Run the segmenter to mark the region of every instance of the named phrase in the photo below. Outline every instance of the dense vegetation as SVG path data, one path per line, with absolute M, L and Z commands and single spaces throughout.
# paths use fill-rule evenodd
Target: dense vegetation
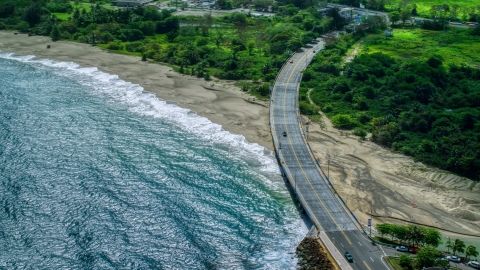
M 314 2 L 304 1 L 287 1 L 275 4 L 276 14 L 271 17 L 253 18 L 250 14 L 235 12 L 219 18 L 210 15 L 200 16 L 173 16 L 170 10 L 166 9 L 159 11 L 157 7 L 151 6 L 129 9 L 124 8 L 113 10 L 99 4 L 92 5 L 89 9 L 84 8 L 84 4 L 74 3 L 64 0 L 45 0 L 41 1 L 25 0 L 19 2 L 8 0 L 0 0 L 0 28 L 15 29 L 34 35 L 49 35 L 53 40 L 64 39 L 93 44 L 116 52 L 141 56 L 144 58 L 172 65 L 181 73 L 203 77 L 208 80 L 212 75 L 222 79 L 249 80 L 241 85 L 245 90 L 254 89 L 258 95 L 268 96 L 269 85 L 288 56 L 301 47 L 331 29 L 332 25 L 343 26 L 343 19 L 332 9 L 332 17 L 324 17 L 312 6 Z M 67 19 L 62 21 L 58 16 L 63 13 Z
M 480 71 L 471 67 L 453 65 L 445 67 L 440 56 L 432 57 L 424 61 L 395 59 L 382 53 L 365 54 L 358 56 L 351 62 L 342 67 L 341 60 L 342 49 L 335 44 L 342 44 L 337 41 L 327 50 L 321 52 L 303 76 L 302 89 L 311 89 L 310 99 L 332 118 L 332 123 L 339 128 L 352 129 L 354 134 L 365 137 L 368 132 L 372 133 L 371 140 L 399 152 L 412 156 L 417 160 L 476 180 L 480 179 L 480 162 L 479 158 L 480 148 Z M 341 40 L 349 40 L 344 35 Z
M 376 225 L 376 228 L 382 237 L 386 236 L 391 237 L 391 241 L 395 240 L 402 244 L 413 247 L 424 246 L 431 245 L 429 246 L 438 247 L 441 243 L 441 233 L 437 230 L 432 228 L 428 228 L 414 225 L 401 225 L 385 223 Z

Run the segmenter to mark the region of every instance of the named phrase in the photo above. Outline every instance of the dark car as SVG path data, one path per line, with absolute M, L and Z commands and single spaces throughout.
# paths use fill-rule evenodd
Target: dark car
M 344 254 L 346 259 L 348 260 L 346 261 L 353 262 L 353 258 L 351 254 L 349 252 L 345 252 Z
M 288 136 L 287 135 L 286 131 L 284 131 L 283 134 L 284 137 Z
M 408 252 L 412 254 L 416 254 L 418 250 L 418 247 L 409 247 L 408 250 Z

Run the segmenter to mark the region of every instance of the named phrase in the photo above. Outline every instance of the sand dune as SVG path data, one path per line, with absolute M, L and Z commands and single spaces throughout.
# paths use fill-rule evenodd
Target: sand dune
M 313 124 L 309 130 L 309 141 L 315 156 L 319 159 L 324 171 L 328 171 L 327 153 L 330 155 L 330 178 L 339 194 L 345 199 L 349 207 L 363 223 L 367 223 L 371 210 L 374 216 L 374 224 L 381 221 L 402 222 L 398 220 L 386 219 L 377 217 L 390 217 L 437 227 L 452 231 L 480 235 L 480 183 L 434 168 L 428 167 L 406 156 L 394 153 L 374 143 L 367 141 L 359 141 L 357 137 L 333 127 L 329 120 L 323 117 L 323 129 L 318 125 Z

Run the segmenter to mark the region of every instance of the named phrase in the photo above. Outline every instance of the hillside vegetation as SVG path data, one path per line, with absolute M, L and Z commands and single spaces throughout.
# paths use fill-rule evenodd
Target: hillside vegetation
M 118 53 L 135 55 L 143 59 L 172 65 L 177 71 L 209 80 L 211 76 L 223 79 L 246 80 L 241 86 L 245 91 L 250 90 L 255 95 L 268 96 L 270 84 L 285 61 L 295 51 L 331 29 L 333 25 L 342 26 L 343 20 L 334 9 L 328 17 L 323 17 L 311 4 L 295 1 L 287 1 L 275 5 L 276 14 L 271 17 L 254 18 L 249 14 L 238 12 L 231 13 L 219 18 L 207 14 L 203 16 L 173 16 L 169 9 L 158 10 L 157 6 L 112 9 L 99 2 L 95 6 L 63 0 L 45 0 L 41 1 L 25 0 L 18 1 L 0 0 L 0 29 L 13 29 L 34 35 L 48 35 L 54 40 L 65 39 L 95 45 Z
M 433 56 L 425 60 L 415 59 L 397 59 L 382 53 L 363 54 L 358 56 L 342 68 L 340 55 L 345 51 L 346 41 L 352 39 L 346 35 L 339 41 L 327 43 L 327 50 L 321 52 L 303 76 L 302 89 L 311 89 L 310 99 L 323 110 L 331 118 L 334 125 L 340 128 L 352 130 L 354 134 L 364 137 L 371 132 L 371 140 L 396 151 L 412 156 L 417 160 L 473 179 L 480 180 L 480 70 L 464 65 L 454 65 L 444 66 L 442 56 Z

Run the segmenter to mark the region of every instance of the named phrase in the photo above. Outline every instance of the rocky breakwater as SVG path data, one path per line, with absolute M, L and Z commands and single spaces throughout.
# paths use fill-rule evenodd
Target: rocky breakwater
M 330 261 L 326 252 L 322 245 L 320 244 L 319 239 L 312 237 L 305 237 L 300 244 L 296 247 L 296 255 L 298 258 L 297 269 L 304 270 L 308 270 L 321 269 L 323 270 L 336 269 Z

